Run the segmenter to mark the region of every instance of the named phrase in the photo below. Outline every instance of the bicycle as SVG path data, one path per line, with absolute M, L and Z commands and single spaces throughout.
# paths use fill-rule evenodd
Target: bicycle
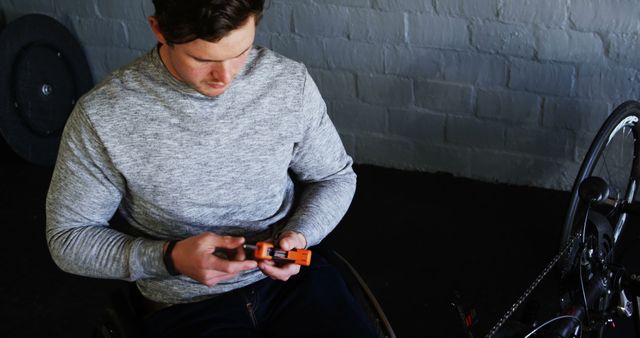
M 635 229 L 628 226 L 633 216 L 640 216 L 640 203 L 637 199 L 640 181 L 640 102 L 627 101 L 617 107 L 605 121 L 597 133 L 582 162 L 572 189 L 569 206 L 562 233 L 560 251 L 534 282 L 489 332 L 485 338 L 528 337 L 575 338 L 580 337 L 603 338 L 606 327 L 619 318 L 629 318 L 635 313 L 635 335 L 640 338 L 640 317 L 637 312 L 640 299 L 640 275 L 626 271 L 623 261 L 629 236 Z M 555 316 L 540 324 L 517 324 L 518 330 L 507 330 L 503 325 L 544 277 L 555 268 L 558 273 L 562 296 L 558 304 L 560 309 Z

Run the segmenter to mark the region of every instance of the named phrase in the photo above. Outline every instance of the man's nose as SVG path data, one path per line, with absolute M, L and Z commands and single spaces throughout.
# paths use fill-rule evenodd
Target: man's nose
M 226 61 L 221 61 L 219 62 L 215 62 L 212 67 L 211 72 L 211 76 L 215 81 L 225 83 L 225 84 L 230 82 L 232 78 L 232 70 L 230 62 Z

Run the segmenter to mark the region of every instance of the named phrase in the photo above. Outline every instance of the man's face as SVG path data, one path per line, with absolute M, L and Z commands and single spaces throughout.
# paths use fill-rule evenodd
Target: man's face
M 254 17 L 250 16 L 248 20 L 240 27 L 234 30 L 217 42 L 211 42 L 201 39 L 197 39 L 191 42 L 182 44 L 167 45 L 162 36 L 154 25 L 154 18 L 150 18 L 151 26 L 162 45 L 160 49 L 160 55 L 169 72 L 177 79 L 185 83 L 200 93 L 207 96 L 216 96 L 221 94 L 228 88 L 232 81 L 246 62 L 255 38 L 255 24 Z

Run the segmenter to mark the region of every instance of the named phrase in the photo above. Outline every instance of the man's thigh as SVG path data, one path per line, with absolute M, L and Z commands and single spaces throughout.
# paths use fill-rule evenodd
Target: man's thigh
M 258 305 L 257 310 L 260 326 L 268 336 L 277 337 L 299 337 L 303 336 L 334 337 L 377 337 L 375 330 L 365 311 L 351 293 L 339 272 L 322 257 L 318 255 L 313 258 L 313 264 L 309 267 L 303 267 L 299 274 L 290 278 L 288 282 L 273 281 L 263 284 L 262 289 L 258 290 Z

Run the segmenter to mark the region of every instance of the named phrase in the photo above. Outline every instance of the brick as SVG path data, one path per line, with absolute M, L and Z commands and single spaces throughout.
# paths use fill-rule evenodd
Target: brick
M 443 62 L 442 71 L 444 80 L 462 83 L 495 86 L 506 86 L 507 82 L 507 62 L 505 58 L 498 55 L 494 55 L 453 51 L 442 51 L 442 58 Z
M 568 15 L 568 4 L 569 0 L 511 0 L 503 2 L 499 12 L 499 16 L 502 21 L 516 23 L 527 23 L 551 27 L 563 27 Z
M 541 59 L 570 62 L 589 63 L 602 63 L 604 60 L 604 51 L 603 42 L 597 34 L 593 33 L 586 33 L 568 30 L 552 29 L 550 30 L 540 30 L 537 34 L 538 56 Z
M 579 162 L 565 160 L 560 162 L 551 162 L 550 160 L 546 166 L 547 170 L 542 172 L 554 173 L 551 175 L 539 175 L 535 176 L 536 179 L 529 185 L 550 189 L 567 191 L 571 190 L 577 174 L 579 170 Z
M 569 8 L 569 15 L 570 19 L 577 29 L 582 31 L 601 32 L 636 33 L 640 32 L 640 20 L 637 19 L 640 17 L 640 8 L 636 0 L 610 0 L 608 1 L 571 1 Z
M 640 77 L 637 70 L 635 69 L 602 65 L 585 65 L 578 66 L 576 85 L 576 95 L 583 98 L 612 100 L 613 99 L 628 99 L 640 96 L 639 87 Z
M 264 10 L 262 19 L 259 23 L 258 28 L 259 31 L 265 31 L 273 33 L 290 33 L 292 30 L 292 8 L 288 5 L 272 1 L 268 7 Z
M 436 12 L 441 15 L 455 16 L 459 16 L 476 19 L 496 19 L 498 14 L 498 0 L 476 0 L 472 1 L 464 0 L 435 0 Z
M 39 13 L 40 14 L 53 14 L 55 11 L 54 0 L 36 0 L 32 1 L 18 0 L 8 0 L 9 4 L 12 8 L 11 9 L 20 14 L 17 16 L 21 16 L 25 14 Z
M 86 46 L 97 46 L 124 47 L 128 46 L 128 42 L 126 28 L 122 21 L 107 19 L 70 17 L 71 22 L 79 40 Z
M 575 70 L 573 66 L 569 65 L 553 63 L 543 63 L 521 60 L 513 60 L 511 66 L 509 80 L 509 87 L 514 89 L 563 96 L 569 96 L 572 92 L 572 86 L 574 82 Z
M 151 16 L 155 14 L 155 8 L 152 0 L 142 0 L 142 11 L 144 16 L 147 17 Z
M 431 1 L 411 0 L 412 1 L 402 0 L 372 0 L 373 6 L 374 8 L 386 11 L 402 12 L 419 13 L 433 13 L 434 11 Z
M 451 173 L 455 175 L 468 176 L 471 172 L 473 165 L 470 161 L 471 149 L 446 145 L 423 143 L 414 145 L 413 163 L 409 168 L 426 171 Z
M 492 53 L 498 53 L 513 56 L 517 56 L 530 58 L 534 56 L 535 52 L 535 39 L 533 33 L 525 27 L 517 25 L 512 25 L 495 22 L 488 22 L 484 23 L 476 23 L 471 26 L 471 33 L 472 45 L 476 47 L 480 50 Z
M 381 134 L 385 133 L 387 128 L 387 109 L 373 105 L 365 104 L 349 101 L 336 101 L 331 104 L 332 108 L 331 115 L 337 129 L 341 131 L 352 131 L 378 133 Z
M 468 149 L 459 148 L 432 144 L 416 143 L 400 139 L 389 138 L 379 135 L 365 134 L 363 135 L 356 135 L 356 146 L 355 157 L 357 163 L 362 163 L 378 165 L 402 169 L 428 171 L 434 172 L 439 171 L 449 172 L 460 175 L 468 175 L 468 169 L 470 166 Z
M 413 90 L 412 81 L 407 79 L 385 75 L 357 75 L 357 87 L 358 97 L 365 102 L 370 103 L 383 105 L 400 107 L 410 105 L 413 101 Z
M 326 39 L 325 46 L 326 60 L 330 68 L 358 71 L 373 73 L 383 73 L 384 69 L 384 49 L 379 45 L 360 42 L 355 42 L 342 39 Z
M 608 56 L 612 61 L 619 65 L 628 66 L 635 68 L 640 64 L 640 33 L 632 33 L 630 34 L 609 34 L 607 37 L 609 47 Z
M 273 50 L 295 60 L 298 60 L 304 63 L 308 66 L 326 68 L 327 64 L 322 42 L 318 39 L 306 38 L 305 39 L 291 35 L 273 35 L 271 41 L 271 43 Z
M 593 141 L 595 137 L 596 133 L 592 132 L 580 131 L 576 133 L 576 151 L 577 149 L 576 155 L 577 155 L 576 159 L 582 162 L 585 156 L 588 149 Z
M 127 48 L 91 46 L 93 47 L 84 48 L 89 61 L 95 83 L 97 83 L 103 79 L 110 73 L 119 68 L 129 63 L 146 52 L 147 51 L 140 51 Z
M 414 162 L 415 152 L 413 143 L 407 140 L 393 139 L 380 135 L 364 134 L 355 135 L 356 140 L 354 158 L 357 163 L 371 164 L 389 167 L 402 168 L 409 168 L 414 167 Z
M 473 109 L 472 100 L 473 92 L 471 86 L 439 81 L 417 81 L 415 85 L 416 105 L 422 107 L 439 112 L 448 113 L 459 115 L 469 115 L 473 114 Z
M 492 121 L 486 121 L 470 117 L 448 116 L 446 124 L 446 142 L 458 145 L 463 145 L 472 148 L 481 148 L 504 149 L 505 141 L 505 124 Z
M 560 128 L 575 131 L 589 131 L 594 132 L 598 130 L 610 111 L 610 107 L 608 103 L 603 101 L 582 100 L 567 98 L 557 98 L 551 97 L 545 99 L 542 115 L 543 126 L 550 128 Z
M 575 142 L 575 138 L 571 132 L 565 132 L 558 130 L 551 131 L 547 130 L 522 128 L 508 128 L 506 132 L 506 148 L 524 154 L 552 158 L 571 160 L 573 156 Z
M 434 78 L 439 76 L 442 60 L 442 56 L 441 52 L 436 50 L 423 48 L 417 48 L 409 46 L 390 46 L 384 50 L 384 69 L 386 74 L 392 74 L 415 78 Z
M 79 40 L 76 32 L 75 31 L 73 22 L 73 18 L 76 18 L 66 14 L 52 14 L 51 17 L 56 20 L 68 29 L 74 37 Z
M 356 7 L 371 7 L 371 0 L 322 0 L 323 3 L 329 4 L 333 4 L 341 6 Z
M 331 71 L 314 68 L 313 69 L 309 69 L 309 71 L 316 83 L 324 99 L 356 99 L 356 83 L 354 74 L 337 71 Z
M 108 18 L 123 19 L 131 21 L 144 21 L 147 19 L 143 10 L 142 1 L 138 0 L 128 1 L 105 1 L 97 0 L 96 3 L 96 8 L 99 17 Z
M 149 25 L 146 21 L 137 21 L 135 22 L 125 22 L 129 44 L 128 46 L 133 49 L 142 50 L 148 50 L 153 48 L 157 44 L 157 40 L 151 29 Z
M 533 160 L 530 156 L 526 156 L 488 149 L 476 149 L 470 153 L 470 159 L 473 164 L 473 170 L 470 176 L 475 179 L 484 180 L 491 182 L 519 183 L 533 176 L 529 172 Z
M 353 134 L 344 132 L 339 132 L 339 135 L 342 141 L 344 147 L 348 155 L 354 157 L 356 144 L 355 136 Z
M 255 37 L 254 42 L 254 46 L 258 46 L 273 49 L 272 42 L 271 44 L 273 34 L 269 33 L 266 33 L 262 31 L 257 31 Z
M 444 135 L 446 116 L 442 114 L 436 114 L 405 109 L 391 109 L 389 112 L 389 134 L 420 142 L 434 142 L 443 143 L 444 139 Z
M 326 5 L 320 6 L 307 4 L 296 6 L 293 10 L 293 14 L 294 32 L 299 35 L 311 37 L 348 37 L 349 29 L 349 24 L 350 18 L 347 11 L 339 7 L 331 5 Z
M 477 116 L 504 121 L 509 121 L 521 124 L 538 124 L 540 118 L 541 100 L 538 96 L 528 93 L 509 91 L 485 90 L 478 90 L 477 97 Z
M 492 150 L 484 150 L 480 149 L 471 153 L 471 163 L 473 163 L 473 171 L 470 176 L 476 178 L 495 182 L 495 181 L 512 184 L 543 187 L 549 189 L 566 190 L 570 190 L 577 171 L 577 164 L 573 162 L 562 161 L 551 159 L 551 160 L 533 156 Z
M 354 9 L 349 11 L 350 15 L 349 26 L 349 35 L 351 39 L 375 42 L 390 43 L 399 43 L 404 42 L 405 36 L 405 28 L 404 17 L 402 13 L 387 13 L 375 10 L 367 9 Z
M 53 3 L 55 7 L 55 13 L 61 15 L 66 15 L 72 12 L 74 16 L 87 17 L 95 17 L 98 13 L 96 7 L 96 2 L 92 1 L 63 0 L 55 0 Z M 26 2 L 25 0 L 20 2 Z
M 433 47 L 455 49 L 460 50 L 469 49 L 469 34 L 466 20 L 448 17 L 440 17 L 433 15 L 418 15 L 412 14 L 408 16 L 408 31 L 409 43 L 417 46 L 426 47 Z

